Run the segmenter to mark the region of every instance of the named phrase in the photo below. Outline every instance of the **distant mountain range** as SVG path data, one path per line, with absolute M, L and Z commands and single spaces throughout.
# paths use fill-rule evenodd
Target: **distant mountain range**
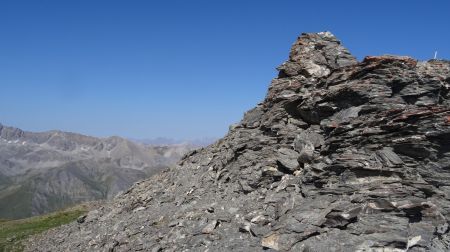
M 135 182 L 144 179 L 174 164 L 187 152 L 195 148 L 193 144 L 173 144 L 161 146 L 151 146 L 138 143 L 119 137 L 97 138 L 74 133 L 55 131 L 42 132 L 38 133 L 24 131 L 20 129 L 0 124 L 0 218 L 19 218 L 41 214 L 65 207 L 74 204 L 87 201 L 112 198 L 119 192 L 128 188 Z
M 209 137 L 193 139 L 177 139 L 162 137 L 157 137 L 159 138 L 139 139 L 133 139 L 131 138 L 132 141 L 148 145 L 164 146 L 169 145 L 180 145 L 178 144 L 187 145 L 185 144 L 190 145 L 198 147 L 204 147 L 209 145 L 213 143 L 217 140 L 217 138 Z

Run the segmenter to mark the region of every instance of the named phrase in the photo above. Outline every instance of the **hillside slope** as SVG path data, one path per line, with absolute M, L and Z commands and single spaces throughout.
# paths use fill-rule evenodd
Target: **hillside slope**
M 27 249 L 33 251 L 259 251 L 265 249 L 275 251 L 449 251 L 450 187 L 450 62 L 437 60 L 420 62 L 408 57 L 389 56 L 367 57 L 359 63 L 330 32 L 314 34 L 304 34 L 294 43 L 288 60 L 279 67 L 279 76 L 273 80 L 264 101 L 246 113 L 242 121 L 231 129 L 225 137 L 209 147 L 190 153 L 175 167 L 136 185 L 109 204 L 90 212 L 82 223 L 73 223 L 30 240 Z
M 37 133 L 23 131 L 17 128 L 7 127 L 0 124 L 0 218 L 21 218 L 46 213 L 81 202 L 102 199 L 110 199 L 119 192 L 128 188 L 135 182 L 148 177 L 176 163 L 184 153 L 190 150 L 190 146 L 180 146 L 150 147 L 135 143 L 119 137 L 99 138 L 91 137 L 78 134 L 56 131 Z
M 40 216 L 34 216 L 29 218 L 16 220 L 10 220 L 8 221 L 0 219 L 0 251 L 5 252 L 19 252 L 23 251 L 23 246 L 22 242 L 28 238 L 29 236 L 43 232 L 49 229 L 63 225 L 75 220 L 81 215 L 85 213 L 98 203 L 91 202 L 88 204 L 77 205 L 70 208 L 61 210 Z

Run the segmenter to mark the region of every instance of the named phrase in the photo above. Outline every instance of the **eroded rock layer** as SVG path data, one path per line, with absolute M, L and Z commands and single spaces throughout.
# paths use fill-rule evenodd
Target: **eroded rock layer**
M 235 251 L 448 251 L 450 247 L 449 227 L 450 209 L 450 62 L 438 60 L 420 62 L 408 57 L 389 56 L 367 57 L 359 63 L 330 32 L 314 34 L 304 34 L 294 43 L 288 61 L 279 67 L 280 74 L 271 84 L 265 100 L 247 113 L 239 124 L 231 127 L 227 136 L 206 148 L 191 153 L 184 158 L 177 167 L 136 185 L 109 204 L 90 213 L 78 223 L 73 223 L 30 240 L 28 250 L 41 251 Z

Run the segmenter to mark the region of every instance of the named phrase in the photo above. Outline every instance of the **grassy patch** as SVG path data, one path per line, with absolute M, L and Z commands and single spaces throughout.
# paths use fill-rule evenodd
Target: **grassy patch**
M 47 230 L 70 222 L 76 219 L 81 215 L 87 212 L 86 206 L 81 205 L 79 206 L 40 216 L 17 220 L 0 220 L 0 252 L 7 251 L 23 251 L 23 246 L 22 242 L 31 235 L 37 234 Z

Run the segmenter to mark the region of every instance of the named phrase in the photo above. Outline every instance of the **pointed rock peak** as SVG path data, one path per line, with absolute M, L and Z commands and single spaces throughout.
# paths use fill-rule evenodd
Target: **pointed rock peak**
M 350 65 L 356 64 L 357 62 L 356 58 L 350 54 L 350 53 L 332 33 L 328 32 L 321 32 L 319 33 L 303 33 L 294 44 L 291 49 L 290 56 L 290 61 L 296 62 L 311 61 L 316 64 L 326 66 L 333 69 Z
M 303 75 L 307 77 L 324 77 L 331 73 L 331 71 L 338 68 L 356 64 L 357 62 L 356 58 L 350 54 L 350 53 L 332 33 L 328 32 L 321 32 L 317 33 L 303 33 L 292 46 L 289 57 L 289 60 L 279 67 L 280 73 L 280 77 L 299 75 Z

